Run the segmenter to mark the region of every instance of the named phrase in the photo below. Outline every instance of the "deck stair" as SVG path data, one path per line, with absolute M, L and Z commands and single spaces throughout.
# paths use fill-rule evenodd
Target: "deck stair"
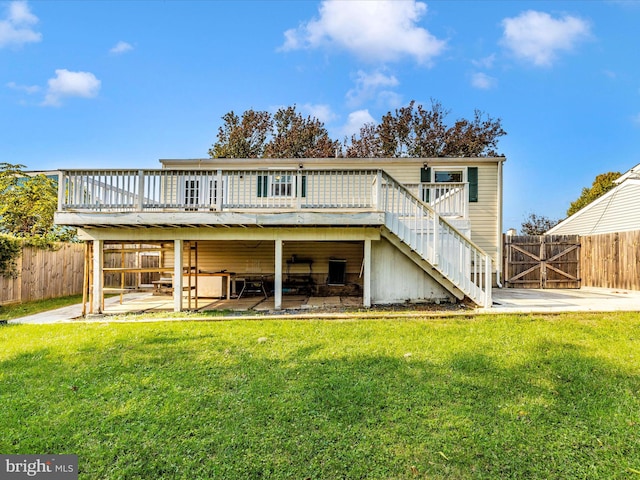
M 385 212 L 385 224 L 382 230 L 382 235 L 427 273 L 434 278 L 458 299 L 467 298 L 479 306 L 490 307 L 492 302 L 491 295 L 491 257 L 441 216 L 428 204 L 422 201 L 403 185 L 381 170 L 374 183 L 377 207 Z
M 287 227 L 305 225 L 324 226 L 380 226 L 383 236 L 459 299 L 467 298 L 478 306 L 491 307 L 492 258 L 442 215 L 465 221 L 468 212 L 467 187 L 463 184 L 439 184 L 403 185 L 381 169 L 300 169 L 296 170 L 251 169 L 247 170 L 178 169 L 122 170 L 66 170 L 59 173 L 59 201 L 56 220 L 59 224 L 94 228 L 118 226 L 122 228 L 179 227 Z

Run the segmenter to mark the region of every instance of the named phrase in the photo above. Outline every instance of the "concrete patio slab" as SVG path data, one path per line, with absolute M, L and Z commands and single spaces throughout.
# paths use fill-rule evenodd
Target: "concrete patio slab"
M 498 314 L 579 312 L 640 311 L 640 291 L 586 287 L 581 289 L 571 290 L 511 289 L 494 289 L 493 294 L 494 307 L 490 308 L 478 308 L 472 312 Z M 149 293 L 133 293 L 125 295 L 121 306 L 119 296 L 105 299 L 105 315 L 111 315 L 130 313 L 173 312 L 173 299 L 169 296 L 156 296 Z M 286 311 L 297 310 L 309 314 L 315 310 L 347 308 L 357 308 L 362 306 L 362 297 L 313 297 L 284 295 L 282 309 Z M 274 299 L 257 296 L 226 300 L 199 299 L 198 310 L 205 311 L 215 310 L 267 312 L 274 312 Z M 8 321 L 12 324 L 46 324 L 68 322 L 81 318 L 82 305 L 80 304 Z M 463 310 L 459 313 L 469 314 L 469 310 Z M 406 311 L 411 311 L 412 306 L 406 306 Z M 439 313 L 437 308 L 430 313 Z M 429 315 L 428 311 L 421 314 Z
M 587 287 L 579 289 L 555 290 L 531 289 L 493 289 L 493 307 L 489 309 L 483 308 L 475 309 L 480 313 L 548 313 L 574 311 L 640 311 L 640 291 Z

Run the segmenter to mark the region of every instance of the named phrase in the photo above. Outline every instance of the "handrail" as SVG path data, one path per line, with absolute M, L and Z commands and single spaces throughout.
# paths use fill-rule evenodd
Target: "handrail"
M 382 170 L 351 169 L 347 170 L 280 169 L 194 170 L 145 169 L 141 170 L 65 170 L 60 172 L 59 211 L 119 212 L 166 211 L 181 210 L 210 212 L 215 211 L 253 209 L 326 209 L 332 208 L 376 210 L 385 213 L 385 226 L 395 235 L 436 269 L 477 304 L 491 306 L 491 258 L 439 214 L 437 208 L 426 203 Z M 443 198 L 454 189 L 460 190 L 460 185 L 445 186 L 438 198 Z
M 438 214 L 449 217 L 455 217 L 468 218 L 468 182 L 422 182 L 420 183 L 403 184 L 411 193 L 435 209 Z
M 194 211 L 218 211 L 234 209 L 289 208 L 293 209 L 316 208 L 373 208 L 371 186 L 378 170 L 306 170 L 295 169 L 259 170 L 182 170 L 155 169 L 151 170 L 65 170 L 61 172 L 59 210 L 115 212 L 170 210 L 174 209 Z
M 443 218 L 432 207 L 415 196 L 403 185 L 385 172 L 382 172 L 382 188 L 381 207 L 385 212 L 385 226 L 414 251 L 426 260 L 477 304 L 487 307 L 491 306 L 491 257 Z

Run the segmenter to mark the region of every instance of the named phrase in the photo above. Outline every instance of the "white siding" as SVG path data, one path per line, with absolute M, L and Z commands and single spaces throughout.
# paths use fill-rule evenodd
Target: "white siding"
M 392 304 L 408 302 L 453 302 L 453 297 L 445 289 L 401 252 L 385 239 L 378 241 L 372 241 L 371 297 L 373 304 Z
M 547 233 L 554 234 L 567 234 L 588 235 L 636 230 L 640 230 L 640 181 L 630 179 L 621 184 L 559 224 Z
M 224 270 L 235 273 L 239 276 L 273 275 L 275 271 L 275 246 L 273 241 L 257 240 L 244 240 L 242 241 L 204 241 L 192 242 L 191 246 L 197 244 L 198 259 L 197 264 L 198 270 L 213 272 Z M 288 265 L 287 261 L 294 255 L 299 259 L 311 259 L 313 262 L 311 268 L 315 284 L 325 284 L 328 275 L 329 259 L 333 258 L 346 260 L 346 274 L 349 282 L 361 284 L 360 273 L 363 255 L 363 242 L 303 241 L 284 241 L 283 246 L 283 274 L 286 280 L 287 274 L 295 275 L 308 274 L 308 264 L 296 263 Z M 173 265 L 173 251 L 168 251 L 165 255 L 166 266 Z M 189 266 L 188 250 L 189 242 L 185 242 L 184 263 L 185 268 Z M 191 265 L 195 268 L 195 251 L 191 252 Z
M 280 168 L 298 168 L 301 164 L 304 169 L 382 169 L 399 182 L 409 184 L 419 183 L 421 178 L 421 170 L 426 163 L 430 167 L 465 168 L 471 166 L 478 167 L 478 202 L 469 203 L 469 218 L 471 222 L 471 240 L 492 257 L 494 272 L 499 263 L 501 235 L 500 228 L 501 203 L 498 173 L 499 167 L 505 158 L 452 158 L 445 157 L 424 159 L 410 158 L 362 159 L 340 158 L 314 159 L 205 159 L 183 160 L 161 160 L 165 168 L 249 169 Z

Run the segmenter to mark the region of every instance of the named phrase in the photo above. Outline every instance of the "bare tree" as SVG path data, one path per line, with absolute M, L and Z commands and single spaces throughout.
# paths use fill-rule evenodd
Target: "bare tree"
M 521 225 L 521 231 L 523 235 L 542 235 L 557 224 L 559 223 L 559 221 L 550 219 L 548 217 L 534 214 L 535 213 L 530 213 L 529 215 Z

